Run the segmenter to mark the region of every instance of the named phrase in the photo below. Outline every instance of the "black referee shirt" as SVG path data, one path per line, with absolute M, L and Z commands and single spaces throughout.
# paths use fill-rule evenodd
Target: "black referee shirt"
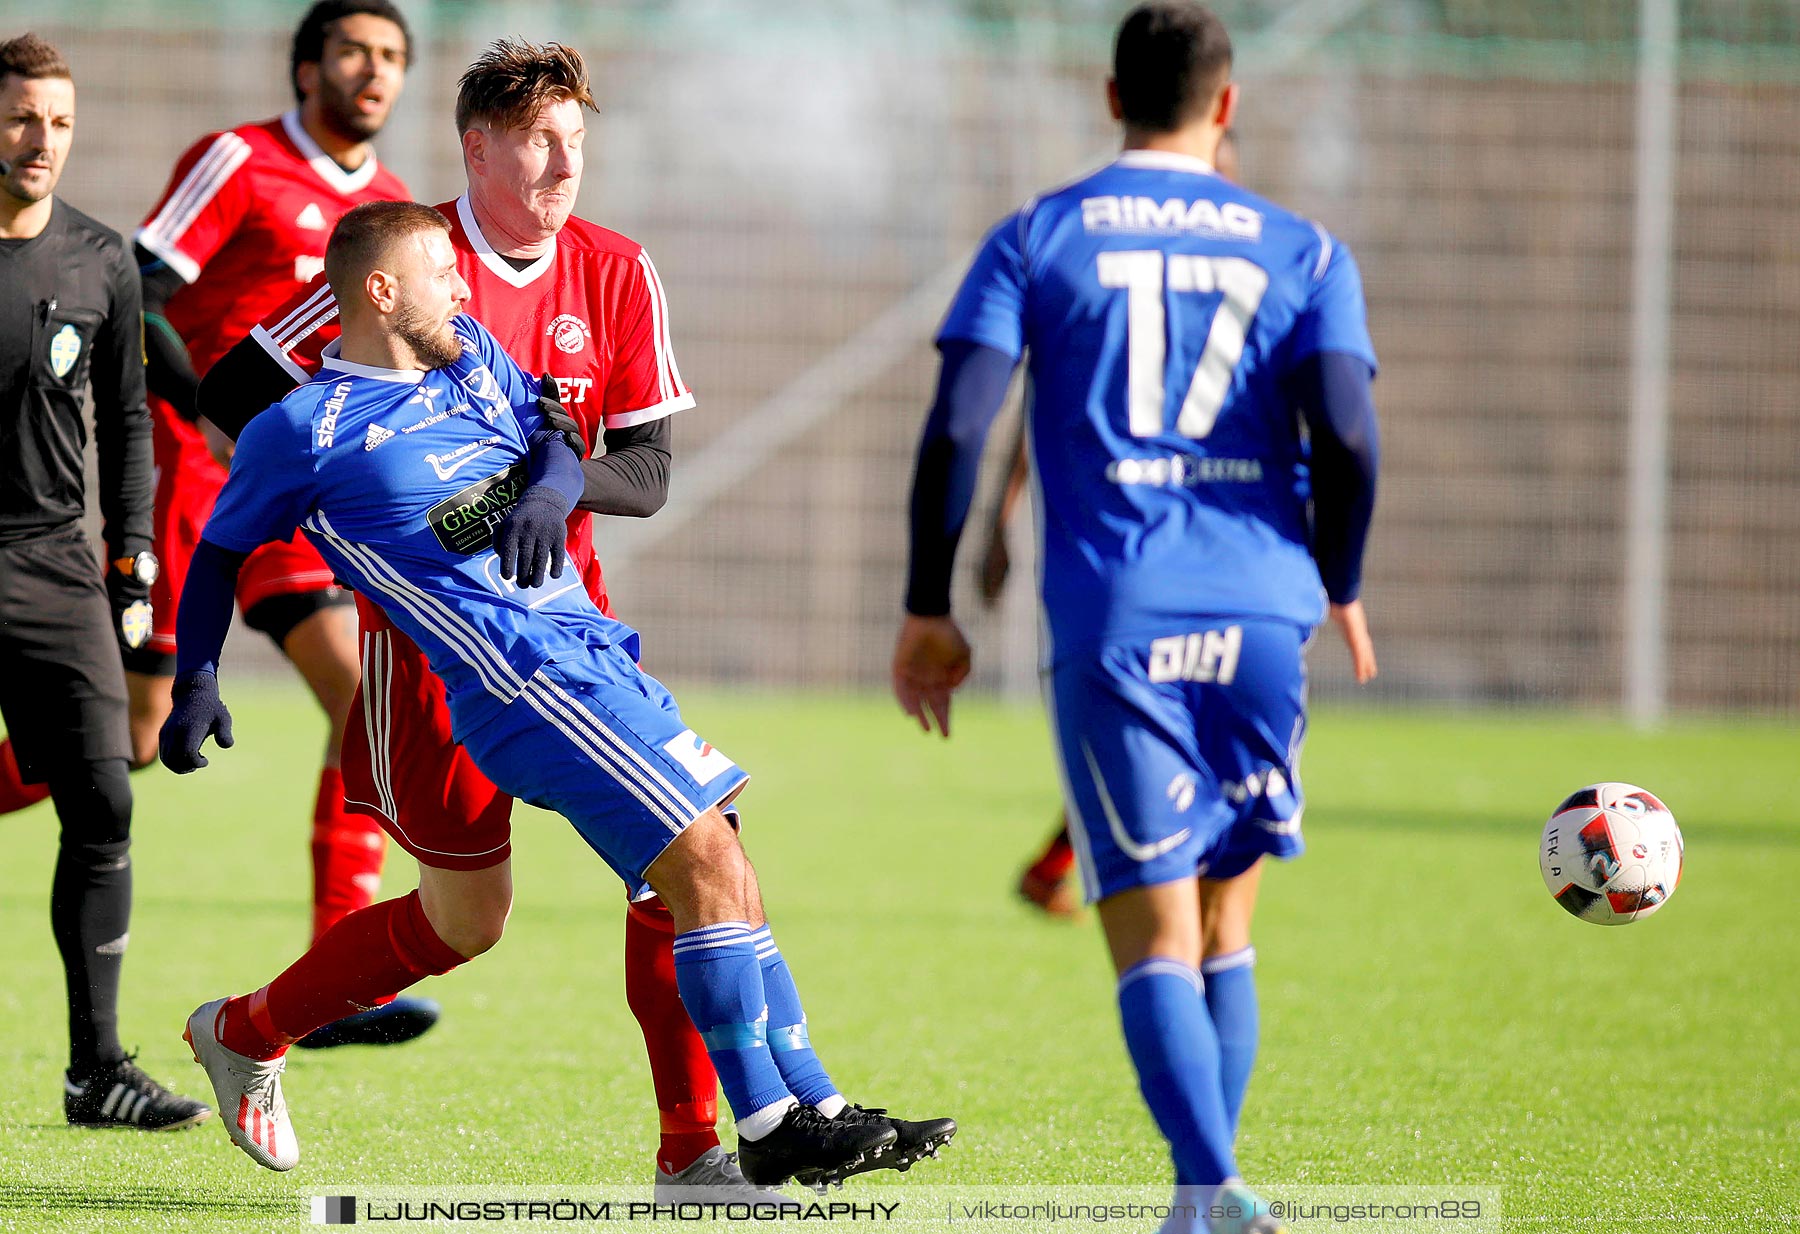
M 85 511 L 83 388 L 91 382 L 99 469 L 99 503 L 108 560 L 151 548 L 154 489 L 151 423 L 146 405 L 140 279 L 129 249 L 116 233 L 57 198 L 45 230 L 32 239 L 0 239 L 0 545 L 17 543 L 76 525 Z

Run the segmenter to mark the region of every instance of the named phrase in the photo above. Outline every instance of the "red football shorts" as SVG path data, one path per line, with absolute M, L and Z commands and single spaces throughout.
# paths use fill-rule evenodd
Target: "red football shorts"
M 356 603 L 361 631 L 362 675 L 342 744 L 342 768 L 347 808 L 376 818 L 398 844 L 425 865 L 443 869 L 476 870 L 495 866 L 509 857 L 511 797 L 494 786 L 454 740 L 445 689 L 417 645 L 374 604 L 358 594 Z
M 151 590 L 155 625 L 148 646 L 154 652 L 172 656 L 176 649 L 177 604 L 189 565 L 225 478 L 225 470 L 213 459 L 195 427 L 183 421 L 173 427 L 164 423 L 178 414 L 160 400 L 153 400 L 158 431 L 155 435 L 157 474 L 154 533 L 161 571 Z M 249 611 L 262 601 L 278 595 L 327 590 L 334 586 L 334 573 L 311 544 L 297 532 L 290 541 L 265 544 L 250 554 L 237 577 L 236 596 L 240 611 Z

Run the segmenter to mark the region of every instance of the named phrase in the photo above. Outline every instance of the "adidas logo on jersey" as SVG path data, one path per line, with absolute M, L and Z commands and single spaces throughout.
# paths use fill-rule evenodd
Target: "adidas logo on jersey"
M 365 451 L 371 451 L 387 440 L 395 436 L 394 432 L 380 425 L 369 425 L 365 438 L 364 445 Z
M 296 216 L 295 225 L 301 229 L 314 230 L 326 230 L 327 222 L 321 208 L 315 203 L 310 203 Z

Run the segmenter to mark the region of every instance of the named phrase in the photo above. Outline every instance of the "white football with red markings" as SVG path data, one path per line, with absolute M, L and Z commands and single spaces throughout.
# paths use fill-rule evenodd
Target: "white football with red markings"
M 1648 791 L 1629 783 L 1609 782 L 1587 786 L 1570 795 L 1554 810 L 1543 831 L 1539 864 L 1547 888 L 1564 909 L 1581 920 L 1604 925 L 1625 925 L 1651 915 L 1667 902 L 1681 882 L 1684 841 L 1675 818 L 1664 803 Z

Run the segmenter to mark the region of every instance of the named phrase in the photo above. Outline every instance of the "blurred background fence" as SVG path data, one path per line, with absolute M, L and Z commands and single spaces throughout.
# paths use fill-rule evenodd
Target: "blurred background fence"
M 1126 5 L 1078 0 L 669 1 L 637 4 L 402 1 L 418 40 L 416 67 L 379 152 L 427 202 L 454 197 L 462 177 L 450 112 L 457 75 L 486 40 L 505 33 L 565 41 L 588 55 L 599 100 L 579 212 L 645 243 L 668 286 L 678 361 L 700 404 L 678 418 L 673 500 L 654 520 L 596 529 L 622 615 L 645 631 L 648 667 L 676 679 L 831 688 L 881 685 L 899 610 L 912 450 L 936 367 L 928 341 L 961 266 L 987 226 L 1038 189 L 1104 161 L 1115 141 L 1102 100 L 1113 28 Z M 1242 176 L 1252 188 L 1322 220 L 1359 254 L 1382 371 L 1385 471 L 1365 590 L 1383 663 L 1376 698 L 1614 706 L 1627 695 L 1627 541 L 1633 484 L 1630 419 L 1640 50 L 1638 0 L 1230 0 L 1219 5 L 1240 46 Z M 1784 0 L 1680 2 L 1671 150 L 1668 282 L 1666 533 L 1666 631 L 1659 641 L 1672 706 L 1794 714 L 1800 705 L 1800 4 Z M 0 3 L 0 31 L 34 28 L 65 49 L 81 90 L 77 143 L 62 195 L 125 232 L 142 218 L 181 149 L 204 132 L 287 108 L 286 40 L 305 3 Z M 1016 586 L 997 612 L 983 614 L 969 585 L 980 536 L 965 539 L 957 605 L 977 646 L 978 684 L 1024 695 L 1036 689 L 1028 517 L 1015 532 Z M 1344 655 L 1327 634 L 1313 653 L 1318 694 L 1346 692 Z M 989 451 L 998 473 L 1012 428 L 1003 421 Z

